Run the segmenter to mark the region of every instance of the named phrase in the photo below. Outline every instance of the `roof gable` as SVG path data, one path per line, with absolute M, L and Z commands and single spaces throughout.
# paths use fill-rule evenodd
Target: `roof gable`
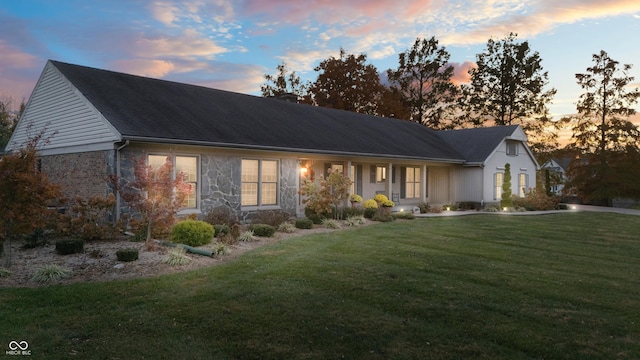
M 109 149 L 113 147 L 113 142 L 118 140 L 120 136 L 116 130 L 77 90 L 52 64 L 48 63 L 45 67 L 26 106 L 23 114 L 13 133 L 9 143 L 7 149 L 18 147 L 25 143 L 30 135 L 41 130 L 45 130 L 44 137 L 49 140 L 45 147 L 47 153 L 56 153 L 56 149 L 74 147 L 79 147 L 85 150 Z
M 122 135 L 122 139 L 175 142 L 181 143 L 331 154 L 339 154 L 433 160 L 452 162 L 463 162 L 463 156 L 450 146 L 434 131 L 416 123 L 294 103 L 126 74 L 52 61 L 51 62 L 113 126 Z
M 503 126 L 480 128 L 472 128 L 466 129 L 441 131 L 438 133 L 441 138 L 461 154 L 462 154 L 468 163 L 483 163 L 490 157 L 503 140 L 509 138 L 521 141 L 526 142 L 526 138 L 519 125 L 511 125 L 509 126 Z

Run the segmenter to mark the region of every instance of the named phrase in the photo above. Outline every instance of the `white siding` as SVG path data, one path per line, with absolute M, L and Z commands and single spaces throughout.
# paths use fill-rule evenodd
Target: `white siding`
M 522 173 L 528 175 L 529 188 L 535 188 L 536 180 L 536 174 L 537 166 L 530 154 L 522 143 L 518 143 L 518 152 L 516 156 L 511 156 L 506 154 L 506 143 L 504 140 L 486 162 L 484 170 L 484 198 L 485 202 L 494 202 L 493 188 L 494 180 L 494 174 L 497 172 L 504 172 L 504 167 L 506 163 L 510 163 L 511 183 L 512 193 L 518 195 L 518 175 Z
M 451 201 L 449 190 L 450 190 L 450 169 L 447 167 L 429 167 L 428 173 L 429 179 L 429 197 L 428 202 L 431 204 L 438 204 L 442 205 L 450 203 Z
M 44 149 L 43 154 L 57 153 L 65 148 L 64 152 L 72 152 L 92 150 L 104 150 L 113 148 L 113 143 L 121 138 L 118 133 L 90 103 L 80 93 L 51 63 L 47 63 L 29 101 L 8 147 L 10 149 L 24 144 L 29 135 L 34 135 L 46 128 L 46 136 L 50 137 L 49 142 Z M 31 124 L 32 128 L 28 129 Z
M 451 169 L 452 189 L 452 197 L 454 202 L 481 202 L 483 199 L 483 190 L 482 192 L 483 185 L 482 168 L 478 167 L 460 167 Z

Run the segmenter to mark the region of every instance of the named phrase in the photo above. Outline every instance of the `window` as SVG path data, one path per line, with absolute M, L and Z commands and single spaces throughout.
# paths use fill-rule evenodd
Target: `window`
M 506 154 L 510 156 L 517 156 L 518 154 L 518 142 L 514 141 L 507 141 L 506 144 Z
M 519 196 L 524 198 L 526 194 L 526 190 L 529 186 L 528 185 L 528 174 L 523 173 L 519 173 Z
M 241 194 L 241 206 L 256 206 L 277 205 L 278 166 L 278 162 L 274 160 L 262 160 L 242 159 Z
M 387 174 L 386 173 L 387 167 L 385 166 L 376 165 L 376 182 L 385 182 L 387 178 Z
M 502 196 L 503 179 L 504 173 L 495 173 L 494 176 L 494 200 L 501 200 Z
M 184 174 L 184 182 L 190 184 L 191 190 L 186 196 L 182 207 L 188 209 L 193 209 L 197 208 L 197 200 L 198 164 L 198 158 L 194 156 L 149 155 L 147 160 L 149 165 L 153 168 L 157 168 L 165 164 L 167 158 L 170 158 L 173 164 L 174 164 L 172 178 L 175 179 L 177 174 Z
M 418 167 L 407 167 L 406 170 L 405 194 L 405 198 L 420 198 L 420 185 L 421 169 Z

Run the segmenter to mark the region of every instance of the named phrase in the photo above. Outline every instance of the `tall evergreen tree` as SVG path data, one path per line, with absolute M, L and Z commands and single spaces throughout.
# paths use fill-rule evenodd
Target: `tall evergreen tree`
M 629 90 L 629 85 L 633 83 L 634 77 L 628 75 L 632 65 L 627 64 L 623 65 L 609 57 L 605 50 L 592 56 L 593 66 L 587 68 L 587 72 L 576 74 L 577 83 L 586 91 L 581 95 L 577 104 L 578 115 L 571 119 L 573 132 L 570 147 L 580 152 L 581 156 L 570 163 L 569 172 L 570 181 L 568 185 L 586 200 L 596 201 L 610 206 L 613 198 L 620 197 L 629 197 L 640 198 L 640 183 L 637 177 L 628 175 L 640 166 L 640 162 L 637 155 L 640 150 L 640 128 L 629 121 L 629 117 L 637 112 L 633 106 L 639 102 L 640 92 L 637 88 Z

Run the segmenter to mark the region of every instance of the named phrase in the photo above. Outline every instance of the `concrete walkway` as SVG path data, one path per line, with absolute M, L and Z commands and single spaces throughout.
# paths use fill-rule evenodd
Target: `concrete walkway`
M 496 215 L 523 216 L 534 215 L 541 215 L 559 213 L 577 212 L 580 211 L 616 213 L 630 215 L 640 216 L 640 210 L 621 208 L 617 208 L 597 206 L 586 205 L 568 204 L 569 210 L 530 211 L 522 212 L 486 212 L 473 210 L 463 211 L 444 211 L 441 213 L 436 213 L 416 214 L 416 217 L 420 218 L 439 217 L 447 217 L 456 216 L 475 215 L 481 214 Z

